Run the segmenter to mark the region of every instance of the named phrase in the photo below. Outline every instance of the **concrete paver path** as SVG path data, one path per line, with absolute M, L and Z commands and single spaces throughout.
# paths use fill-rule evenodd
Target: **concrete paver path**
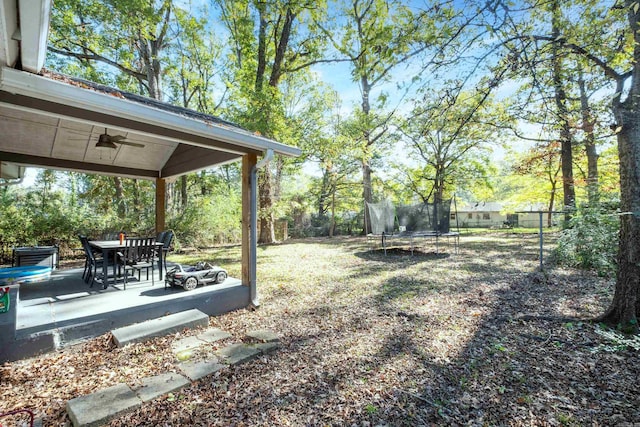
M 258 343 L 249 344 L 235 343 L 227 345 L 219 349 L 213 354 L 206 354 L 206 360 L 191 360 L 191 355 L 203 347 L 209 347 L 216 342 L 233 337 L 228 333 L 216 328 L 210 328 L 197 335 L 176 340 L 172 345 L 172 349 L 176 355 L 176 366 L 184 375 L 171 372 L 141 379 L 139 385 L 132 387 L 123 383 L 83 396 L 78 397 L 67 402 L 67 412 L 74 426 L 99 426 L 156 398 L 169 393 L 178 391 L 196 381 L 230 366 L 247 362 L 276 349 L 279 345 L 279 339 L 275 333 L 267 330 L 251 331 L 247 333 L 245 339 Z M 157 330 L 151 330 L 152 336 L 157 336 Z M 137 336 L 135 340 L 143 340 L 144 337 Z

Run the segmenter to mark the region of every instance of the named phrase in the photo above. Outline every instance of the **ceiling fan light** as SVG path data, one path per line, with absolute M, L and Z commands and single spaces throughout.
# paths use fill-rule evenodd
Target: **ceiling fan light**
M 108 136 L 109 135 L 100 135 L 99 139 L 95 146 L 96 149 L 107 150 L 111 149 L 116 151 L 117 147 L 111 140 Z

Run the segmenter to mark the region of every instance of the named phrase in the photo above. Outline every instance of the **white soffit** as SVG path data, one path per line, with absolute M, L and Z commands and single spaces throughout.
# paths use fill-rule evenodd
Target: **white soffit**
M 146 123 L 166 129 L 170 129 L 204 138 L 223 142 L 238 146 L 237 154 L 243 154 L 243 148 L 266 152 L 269 148 L 278 154 L 288 156 L 299 156 L 302 151 L 298 148 L 290 146 L 256 135 L 243 132 L 236 129 L 219 124 L 209 123 L 124 99 L 92 90 L 81 88 L 69 83 L 54 80 L 40 76 L 3 67 L 0 71 L 0 90 L 10 93 L 52 102 L 101 114 L 109 115 L 137 122 Z M 192 144 L 210 148 L 205 145 L 192 143 Z
M 19 0 L 20 31 L 21 43 L 20 45 L 22 68 L 26 71 L 34 73 L 40 73 L 44 65 L 46 57 L 48 32 L 52 2 L 51 0 Z
M 3 66 L 13 67 L 18 59 L 19 51 L 19 44 L 13 37 L 17 30 L 17 15 L 16 0 L 0 0 L 0 65 Z

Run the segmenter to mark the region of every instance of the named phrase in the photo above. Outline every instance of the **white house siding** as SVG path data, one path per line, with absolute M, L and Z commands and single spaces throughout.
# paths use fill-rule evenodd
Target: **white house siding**
M 481 202 L 467 205 L 460 208 L 457 213 L 457 219 L 460 227 L 503 227 L 511 215 L 517 212 L 518 218 L 517 226 L 520 227 L 534 228 L 539 226 L 539 210 L 545 211 L 545 207 L 541 205 L 529 205 L 518 208 L 514 208 L 506 209 L 504 204 L 496 202 Z M 546 214 L 543 214 L 543 224 L 546 228 Z M 456 219 L 452 216 L 451 220 L 452 222 Z
M 457 220 L 460 227 L 491 227 L 502 226 L 506 219 L 506 215 L 501 214 L 502 206 L 501 204 L 493 202 L 479 202 L 481 203 L 472 204 L 461 207 L 457 212 L 458 216 Z

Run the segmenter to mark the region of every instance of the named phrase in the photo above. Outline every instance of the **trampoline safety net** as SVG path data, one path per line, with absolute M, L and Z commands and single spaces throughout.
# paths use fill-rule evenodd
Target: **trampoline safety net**
M 429 232 L 448 233 L 450 230 L 450 213 L 451 199 L 437 203 L 425 203 L 413 205 L 402 205 L 397 207 L 397 211 L 398 224 L 408 232 Z
M 449 233 L 450 229 L 450 220 L 451 198 L 438 203 L 424 203 L 412 205 L 399 205 L 396 209 L 390 201 L 385 201 L 377 203 L 367 203 L 371 225 L 371 230 L 372 234 L 391 234 L 396 230 L 400 230 L 412 233 L 428 232 Z M 396 228 L 396 217 L 398 226 Z
M 371 233 L 379 235 L 383 233 L 393 233 L 395 226 L 395 209 L 393 205 L 389 200 L 386 200 L 378 203 L 369 203 L 365 202 L 368 209 L 371 226 Z

